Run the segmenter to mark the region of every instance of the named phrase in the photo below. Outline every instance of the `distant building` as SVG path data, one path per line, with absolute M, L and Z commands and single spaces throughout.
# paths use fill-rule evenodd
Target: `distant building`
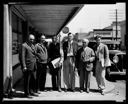
M 94 38 L 97 34 L 98 35 L 102 36 L 102 39 L 105 40 L 113 40 L 113 35 L 112 31 L 114 30 L 110 29 L 95 29 L 94 28 L 93 33 Z
M 116 26 L 116 22 L 114 22 L 109 26 L 102 29 L 94 29 L 93 32 L 89 32 L 90 36 L 94 35 L 92 36 L 95 37 L 95 35 L 101 35 L 103 40 L 110 41 L 110 40 L 114 40 L 120 42 L 121 48 L 121 50 L 125 50 L 126 48 L 125 43 L 126 45 L 125 41 L 126 33 L 126 21 L 121 21 L 117 23 L 117 28 Z
M 86 38 L 90 40 L 94 37 L 93 34 L 93 32 L 88 32 L 90 33 L 77 33 L 76 32 L 75 37 L 79 40 Z
M 125 50 L 126 48 L 125 44 L 126 30 L 126 21 L 124 20 L 125 21 L 121 21 L 117 23 L 117 37 L 116 34 L 116 22 L 114 22 L 109 26 L 104 29 L 112 29 L 113 30 L 112 33 L 113 37 L 112 35 L 113 40 L 115 40 L 119 41 L 121 46 L 121 50 Z

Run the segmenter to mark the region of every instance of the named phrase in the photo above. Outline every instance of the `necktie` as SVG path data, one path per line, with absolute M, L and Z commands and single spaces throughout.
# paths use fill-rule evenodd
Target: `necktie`
M 68 53 L 72 52 L 71 51 L 71 43 L 70 41 L 68 48 Z
M 34 45 L 31 45 L 31 48 L 35 54 L 35 50 Z

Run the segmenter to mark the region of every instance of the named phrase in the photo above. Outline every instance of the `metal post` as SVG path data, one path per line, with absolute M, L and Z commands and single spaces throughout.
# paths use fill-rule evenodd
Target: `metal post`
M 4 70 L 3 74 L 4 74 L 3 78 L 4 76 L 3 81 L 4 90 L 3 93 L 6 94 L 6 93 L 9 94 L 12 90 L 12 38 L 11 34 L 12 36 L 11 31 L 11 20 L 10 16 L 11 18 L 10 14 L 10 12 L 11 14 L 10 9 L 8 4 L 6 4 L 3 6 L 4 10 Z

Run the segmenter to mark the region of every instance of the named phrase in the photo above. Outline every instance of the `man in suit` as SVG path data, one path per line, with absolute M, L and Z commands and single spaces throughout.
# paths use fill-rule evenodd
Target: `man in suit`
M 88 46 L 89 40 L 87 39 L 83 39 L 82 42 L 83 42 L 83 46 L 78 50 L 77 55 L 78 53 L 77 57 L 78 69 L 80 73 L 79 72 L 80 76 L 80 92 L 83 92 L 83 90 L 86 89 L 86 92 L 89 93 L 90 89 L 90 84 L 91 72 L 93 68 L 93 62 L 95 58 L 95 56 L 94 51 L 90 48 Z M 85 88 L 84 87 L 85 84 Z
M 106 45 L 102 43 L 101 42 L 101 36 L 98 35 L 94 38 L 96 39 L 96 43 L 97 43 L 95 47 L 96 61 L 96 65 L 95 74 L 98 86 L 98 87 L 100 90 L 101 94 L 104 94 L 105 86 L 105 70 L 108 65 L 109 67 L 111 63 L 110 62 L 109 55 L 109 51 L 107 45 Z
M 22 44 L 22 52 L 21 56 L 22 55 L 21 57 L 23 69 L 24 79 L 24 90 L 25 94 L 23 94 L 27 97 L 30 97 L 30 95 L 37 96 L 37 95 L 38 94 L 34 93 L 36 89 L 36 68 L 37 70 L 36 61 L 36 54 L 35 47 L 33 43 L 34 43 L 35 38 L 33 34 L 30 34 L 28 37 L 28 41 Z
M 68 41 L 64 42 L 63 45 L 64 58 L 63 69 L 63 73 L 64 85 L 65 91 L 70 90 L 74 92 L 75 90 L 75 57 L 77 52 L 78 46 L 77 42 L 73 41 L 73 34 L 69 32 L 68 35 Z
M 36 92 L 41 91 L 46 91 L 45 86 L 46 81 L 47 67 L 48 58 L 48 54 L 46 46 L 46 42 L 45 39 L 46 39 L 44 35 L 41 35 L 40 39 L 40 43 L 37 43 L 35 46 L 36 51 L 37 55 L 37 75 L 36 73 L 37 77 L 37 87 L 38 91 Z
M 63 58 L 63 53 L 62 48 L 60 51 L 60 44 L 57 39 L 57 36 L 53 36 L 52 41 L 52 42 L 49 46 L 49 59 L 50 63 L 49 64 L 50 72 L 52 76 L 51 75 L 52 80 L 52 84 L 53 90 L 59 90 L 57 91 L 61 92 L 61 73 Z M 52 63 L 50 62 L 56 59 L 59 58 L 60 58 L 60 59 L 57 64 L 59 65 L 57 67 L 53 67 Z

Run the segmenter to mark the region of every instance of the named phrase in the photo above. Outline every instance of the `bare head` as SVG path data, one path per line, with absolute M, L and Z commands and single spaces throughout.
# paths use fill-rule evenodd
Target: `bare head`
M 58 40 L 56 35 L 52 37 L 52 40 L 55 44 Z
M 97 35 L 95 38 L 97 44 L 98 46 L 101 42 L 101 36 Z
M 83 44 L 83 47 L 87 47 L 89 43 L 89 40 L 88 39 L 84 39 L 82 40 Z
M 73 40 L 73 34 L 72 33 L 68 33 L 68 40 L 71 41 Z
M 28 38 L 28 39 L 30 43 L 34 43 L 35 39 L 35 36 L 32 34 L 30 34 Z
M 46 35 L 41 35 L 40 39 L 42 43 L 45 42 L 46 37 L 44 36 Z

